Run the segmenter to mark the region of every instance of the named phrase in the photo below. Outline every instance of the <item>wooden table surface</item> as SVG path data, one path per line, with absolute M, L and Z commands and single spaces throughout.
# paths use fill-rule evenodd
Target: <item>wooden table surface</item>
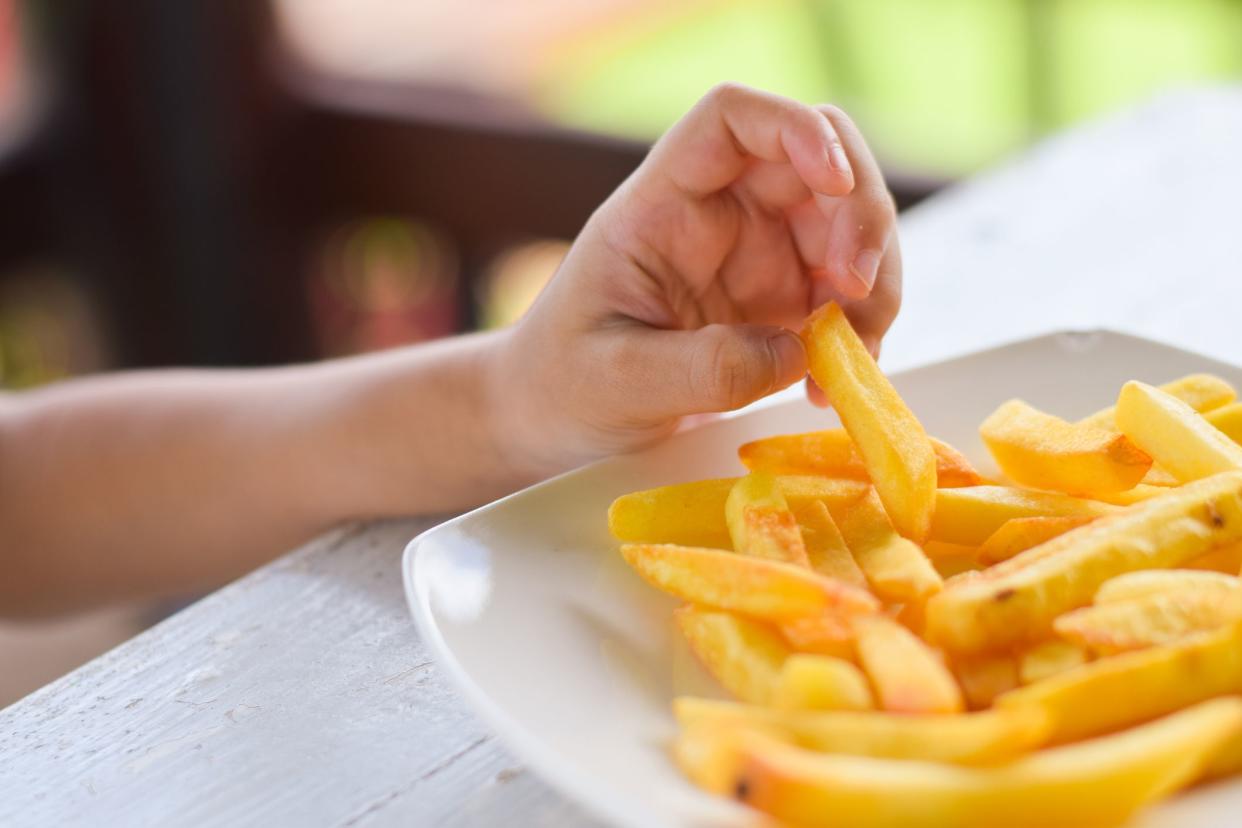
M 221 826 L 582 825 L 593 821 L 524 768 L 472 714 L 420 643 L 403 601 L 398 559 L 406 541 L 436 521 L 423 519 L 347 527 L 334 532 L 219 591 L 0 713 L 0 825 L 217 825 Z M 1049 141 L 1025 157 L 941 195 L 902 217 L 907 286 L 904 312 L 885 345 L 884 366 L 890 371 L 1054 329 L 1107 327 L 1146 335 L 1233 362 L 1242 361 L 1242 89 L 1185 92 Z

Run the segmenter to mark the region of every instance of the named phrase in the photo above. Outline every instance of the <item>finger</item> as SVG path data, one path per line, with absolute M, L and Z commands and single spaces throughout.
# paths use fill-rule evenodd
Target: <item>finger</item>
M 738 192 L 758 208 L 772 212 L 788 210 L 801 205 L 808 205 L 815 209 L 811 191 L 803 181 L 796 170 L 787 163 L 759 161 L 752 163 L 734 186 L 734 191 Z M 820 215 L 821 224 L 824 218 Z
M 845 295 L 856 297 L 865 296 L 875 283 L 881 262 L 894 234 L 896 219 L 895 207 L 878 164 L 857 127 L 843 111 L 831 105 L 821 105 L 815 108 L 831 122 L 850 159 L 855 180 L 854 187 L 848 199 L 816 199 L 830 223 L 824 266 L 838 291 Z
M 894 321 L 900 309 L 902 293 L 902 264 L 899 244 L 894 241 L 887 251 L 874 287 L 867 299 L 843 304 L 843 311 L 873 356 L 878 359 L 882 340 Z
M 696 197 L 708 196 L 730 185 L 745 172 L 752 159 L 789 163 L 811 191 L 825 195 L 844 195 L 855 185 L 848 153 L 830 118 L 796 101 L 734 84 L 723 84 L 714 88 L 659 140 L 643 164 L 643 174 L 667 180 L 682 191 Z
M 638 421 L 655 422 L 685 415 L 733 410 L 800 380 L 806 373 L 806 356 L 799 337 L 786 329 L 768 326 L 712 324 L 693 331 L 625 330 L 613 356 L 619 375 L 633 375 L 633 381 L 620 384 L 619 388 L 625 395 L 624 404 Z
M 813 405 L 819 408 L 829 408 L 829 402 L 826 395 L 809 375 L 805 381 L 807 399 Z

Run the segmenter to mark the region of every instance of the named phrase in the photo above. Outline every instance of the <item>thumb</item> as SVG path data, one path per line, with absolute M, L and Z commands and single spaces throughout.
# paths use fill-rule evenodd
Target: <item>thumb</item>
M 639 351 L 646 366 L 644 373 L 654 380 L 649 394 L 635 395 L 633 403 L 644 409 L 638 416 L 655 420 L 677 417 L 690 414 L 733 410 L 794 383 L 806 375 L 807 367 L 805 351 L 799 337 L 789 330 L 772 326 L 712 324 L 692 331 L 647 330 L 642 332 Z

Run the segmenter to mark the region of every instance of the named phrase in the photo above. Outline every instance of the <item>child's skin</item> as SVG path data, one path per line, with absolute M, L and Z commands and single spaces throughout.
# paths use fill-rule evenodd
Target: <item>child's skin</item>
M 728 84 L 712 91 L 658 142 L 644 163 L 590 218 L 553 280 L 524 318 L 510 329 L 313 365 L 242 371 L 155 371 L 82 379 L 0 399 L 0 614 L 53 613 L 125 598 L 176 594 L 218 585 L 342 520 L 443 511 L 472 506 L 586 461 L 649 444 L 674 431 L 683 415 L 730 410 L 798 381 L 806 374 L 805 354 L 793 330 L 813 307 L 837 298 L 873 352 L 899 309 L 901 276 L 894 209 L 875 161 L 848 116 L 833 107 L 814 107 Z

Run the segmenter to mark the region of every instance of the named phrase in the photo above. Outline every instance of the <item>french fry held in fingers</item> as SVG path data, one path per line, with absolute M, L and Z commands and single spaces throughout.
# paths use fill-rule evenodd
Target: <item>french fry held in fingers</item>
M 842 754 L 899 759 L 903 758 L 967 765 L 991 764 L 1016 757 L 1040 746 L 1046 736 L 1046 716 L 1037 709 L 990 711 L 950 716 L 919 716 L 869 711 L 796 711 L 682 696 L 674 701 L 674 712 L 680 726 L 688 731 L 703 729 L 719 733 L 748 728 L 774 733 L 803 748 Z
M 1122 434 L 1110 430 L 1074 424 L 1038 410 L 1021 400 L 1015 399 L 1001 405 L 980 425 L 980 435 L 1002 471 L 1012 480 L 1032 488 L 1084 495 L 1099 492 L 1117 492 L 1131 489 L 1142 480 L 1152 465 L 1152 459 L 1141 451 Z
M 811 314 L 802 333 L 811 375 L 828 398 L 852 440 L 895 528 L 904 536 L 919 542 L 927 538 L 936 501 L 937 469 L 935 453 L 923 427 L 880 370 L 853 329 L 841 308 L 833 301 Z
M 894 712 L 918 714 L 942 714 L 959 713 L 965 709 L 961 690 L 940 657 L 917 636 L 895 621 L 881 615 L 856 619 L 854 626 L 858 660 L 870 679 L 882 708 Z
M 718 682 L 737 698 L 756 704 L 766 704 L 771 701 L 779 683 L 782 669 L 790 653 L 783 639 L 775 632 L 764 625 L 729 612 L 687 605 L 674 610 L 674 619 L 697 658 Z
M 854 828 L 911 828 L 925 826 L 1044 828 L 1056 825 L 1115 825 L 1154 800 L 1195 782 L 1218 754 L 1234 745 L 1242 731 L 1242 699 L 1217 699 L 1120 733 L 1070 746 L 1042 751 L 996 767 L 966 768 L 927 762 L 844 756 L 812 752 L 757 730 L 739 742 L 733 793 L 736 799 L 783 821 L 799 825 L 850 826 Z
M 866 676 L 851 662 L 841 658 L 809 654 L 793 654 L 784 661 L 771 700 L 773 707 L 789 710 L 872 710 L 875 706 Z
M 919 546 L 895 530 L 876 492 L 873 488 L 856 501 L 840 505 L 836 522 L 854 558 L 876 595 L 885 600 L 897 602 L 921 602 L 942 588 L 942 578 Z
M 1213 426 L 1187 404 L 1168 394 L 1143 383 L 1132 381 L 1123 386 L 1118 402 L 1115 416 L 1118 428 L 1135 443 L 1183 483 L 1196 480 L 1222 472 L 1242 469 L 1242 447 Z
M 1236 391 L 1230 383 L 1218 377 L 1208 374 L 1191 374 L 1158 386 L 1160 390 L 1185 403 L 1198 412 L 1203 413 L 1212 411 L 1233 402 L 1237 396 Z M 1116 429 L 1115 406 L 1110 406 L 1078 421 L 1078 424 L 1106 428 Z
M 841 580 L 852 585 L 865 588 L 867 584 L 866 579 L 854 558 L 845 540 L 825 504 L 821 501 L 815 501 L 808 504 L 800 517 L 800 528 L 810 568 L 822 575 Z
M 780 435 L 746 443 L 738 449 L 738 457 L 748 469 L 786 475 L 813 475 L 869 481 L 867 470 L 848 433 L 843 429 L 830 429 L 821 431 L 790 435 Z M 930 437 L 936 461 L 937 485 L 943 488 L 982 484 L 983 480 L 965 455 L 943 441 Z
M 1093 602 L 1096 606 L 1119 602 L 1130 601 L 1181 591 L 1190 591 L 1225 596 L 1238 591 L 1242 582 L 1237 576 L 1211 571 L 1183 569 L 1147 570 L 1126 573 L 1107 580 L 1096 592 Z
M 1172 643 L 1100 659 L 1004 694 L 995 701 L 998 710 L 1036 706 L 1049 716 L 1049 741 L 1055 743 L 1069 742 L 1126 727 L 1214 697 L 1242 692 L 1242 623 L 1236 622 L 1220 629 L 1188 636 Z
M 725 504 L 737 478 L 722 478 L 665 486 L 623 495 L 611 503 L 608 515 L 609 531 L 618 541 L 637 543 L 669 543 L 731 550 L 732 543 L 725 516 Z M 777 478 L 787 503 L 796 516 L 814 503 L 856 499 L 866 491 L 868 485 L 859 481 L 812 477 L 782 477 Z
M 1193 632 L 1213 629 L 1237 619 L 1239 607 L 1233 605 L 1229 599 L 1237 590 L 1216 590 L 1191 587 L 1148 594 L 1140 597 L 1089 606 L 1062 615 L 1054 621 L 1054 630 L 1062 638 L 1098 654 L 1109 654 L 1144 648 L 1177 640 Z
M 759 472 L 739 479 L 732 488 L 726 500 L 725 515 L 733 547 L 737 552 L 809 567 L 809 561 L 799 526 L 785 499 L 775 475 Z
M 717 550 L 665 544 L 628 544 L 621 547 L 621 554 L 634 570 L 653 586 L 689 602 L 709 607 L 734 611 L 755 619 L 778 623 L 825 616 L 848 618 L 853 615 L 874 613 L 880 606 L 873 596 L 855 587 L 817 575 L 804 567 Z
M 930 539 L 935 541 L 974 546 L 981 545 L 1004 524 L 1014 519 L 1036 517 L 1073 517 L 1092 519 L 1119 511 L 1119 507 L 1097 501 L 1059 493 L 1033 491 L 1009 486 L 985 485 L 938 490 Z
M 1009 559 L 1026 550 L 1044 543 L 1092 520 L 1090 516 L 1040 516 L 1010 519 L 1003 524 L 980 545 L 978 554 L 980 561 L 990 564 Z
M 1048 635 L 1053 619 L 1067 611 L 1089 604 L 1099 586 L 1112 577 L 1133 570 L 1175 567 L 1219 545 L 1242 538 L 1242 472 L 1228 472 L 1192 483 L 1071 531 L 949 587 L 927 601 L 926 613 L 927 638 L 951 651 L 964 654 L 984 652 L 1036 641 Z

